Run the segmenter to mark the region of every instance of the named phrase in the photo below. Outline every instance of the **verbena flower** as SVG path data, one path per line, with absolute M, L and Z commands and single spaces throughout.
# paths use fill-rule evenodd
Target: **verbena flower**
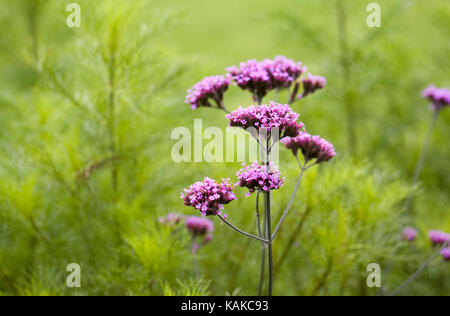
M 266 193 L 272 190 L 278 189 L 283 185 L 285 178 L 280 176 L 279 170 L 270 162 L 269 166 L 263 165 L 259 165 L 256 161 L 250 165 L 252 166 L 247 166 L 243 163 L 243 168 L 237 172 L 237 176 L 239 180 L 239 185 L 242 187 L 247 187 L 249 190 L 247 197 L 257 190 L 259 190 Z
M 194 237 L 202 237 L 213 232 L 214 230 L 214 226 L 213 222 L 206 218 L 202 217 L 201 217 L 192 216 L 187 218 L 185 223 L 186 227 L 189 231 Z M 211 239 L 209 238 L 208 242 Z
M 269 91 L 276 89 L 282 89 L 289 88 L 300 76 L 306 69 L 301 62 L 296 62 L 283 56 L 277 56 L 274 60 L 266 59 L 260 62 L 254 59 L 241 63 L 239 67 L 233 66 L 226 69 L 241 89 L 250 91 L 253 95 L 255 101 L 259 101 L 266 96 Z
M 336 155 L 333 145 L 319 136 L 313 136 L 308 133 L 304 132 L 300 132 L 298 136 L 286 138 L 281 141 L 289 149 L 296 155 L 299 149 L 301 150 L 306 160 L 316 159 L 316 163 L 320 163 L 324 161 L 328 161 Z
M 444 248 L 444 249 L 440 251 L 442 252 L 440 252 L 443 257 L 445 260 L 450 261 L 450 248 Z
M 450 234 L 445 233 L 441 231 L 437 231 L 433 230 L 429 232 L 429 237 L 433 244 L 436 245 L 442 245 L 449 241 L 450 241 Z
M 404 229 L 403 232 L 402 236 L 404 240 L 410 241 L 414 241 L 416 239 L 418 232 L 416 229 L 409 227 L 408 227 Z
M 187 218 L 185 224 L 188 231 L 192 234 L 193 238 L 204 238 L 201 244 L 196 243 L 198 242 L 194 242 L 191 249 L 192 253 L 197 253 L 201 246 L 204 246 L 212 240 L 212 234 L 214 230 L 214 226 L 213 222 L 206 218 L 202 217 L 191 216 Z
M 424 90 L 422 94 L 424 98 L 425 98 L 431 101 L 431 108 L 434 110 L 439 110 L 450 105 L 450 89 L 444 88 L 438 88 L 433 85 L 430 85 L 429 87 Z
M 326 84 L 326 80 L 324 77 L 318 76 L 314 76 L 310 74 L 308 74 L 308 76 L 304 78 L 302 78 L 303 92 L 301 96 L 299 96 L 299 98 L 303 98 L 310 94 L 311 94 L 320 89 L 324 88 Z
M 244 129 L 254 128 L 257 132 L 261 133 L 264 128 L 266 133 L 267 137 L 270 137 L 272 128 L 278 128 L 280 138 L 287 137 L 295 137 L 300 131 L 304 127 L 303 123 L 298 121 L 299 115 L 290 108 L 289 105 L 285 105 L 272 102 L 268 105 L 255 105 L 245 108 L 240 107 L 236 110 L 226 115 L 226 117 L 229 121 L 229 127 L 240 127 Z
M 231 80 L 230 76 L 211 76 L 205 78 L 193 86 L 188 92 L 185 102 L 191 105 L 191 108 L 194 110 L 201 106 L 208 107 L 214 107 L 213 102 L 220 108 L 224 109 L 223 100 L 224 94 L 227 90 L 230 84 Z
M 188 189 L 184 189 L 185 193 L 181 193 L 181 198 L 183 198 L 185 206 L 191 206 L 199 210 L 203 216 L 217 215 L 221 215 L 225 204 L 227 204 L 236 199 L 235 195 L 232 191 L 235 186 L 229 179 L 222 179 L 221 183 L 207 177 L 203 181 L 194 183 Z
M 185 216 L 180 214 L 174 213 L 170 213 L 165 217 L 158 218 L 160 223 L 168 226 L 171 227 L 178 225 L 185 217 Z

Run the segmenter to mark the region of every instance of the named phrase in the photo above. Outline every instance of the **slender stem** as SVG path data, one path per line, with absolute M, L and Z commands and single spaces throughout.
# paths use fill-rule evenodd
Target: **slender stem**
M 264 199 L 265 205 L 266 230 L 268 241 L 269 241 L 268 248 L 268 261 L 269 267 L 268 288 L 268 296 L 272 296 L 273 292 L 273 275 L 274 271 L 273 256 L 272 240 L 271 223 L 271 191 L 265 193 Z M 266 171 L 269 172 L 270 162 L 270 151 L 266 150 Z M 269 148 L 270 139 L 268 138 L 266 141 L 266 148 Z
M 415 168 L 414 174 L 412 180 L 412 185 L 416 184 L 420 175 L 426 156 L 427 149 L 428 149 L 433 131 L 438 117 L 440 112 L 439 110 L 434 110 L 433 115 L 430 122 L 426 137 L 424 143 L 422 147 L 420 156 Z M 411 208 L 413 200 L 413 195 L 414 194 L 410 193 L 406 202 L 406 212 L 409 212 Z
M 217 215 L 222 221 L 234 230 L 246 236 L 260 241 L 266 243 L 270 243 L 270 241 L 259 237 L 246 232 L 238 228 L 229 222 L 224 218 L 220 215 Z
M 264 284 L 265 264 L 265 250 L 266 248 L 264 243 L 261 243 L 261 253 L 262 253 L 261 257 L 261 261 L 260 276 L 258 288 L 258 296 L 262 296 L 262 293 Z M 257 226 L 259 237 L 264 238 L 265 238 L 265 234 L 264 234 L 262 229 L 261 228 L 260 216 L 259 205 L 259 199 L 260 191 L 257 192 L 256 203 L 256 210 Z
M 269 278 L 268 281 L 268 296 L 272 296 L 273 292 L 273 253 L 271 237 L 271 215 L 270 204 L 271 196 L 270 191 L 266 193 L 265 194 L 265 209 L 267 224 L 267 234 L 269 242 L 268 247 Z
M 357 142 L 355 131 L 355 125 L 356 125 L 354 113 L 354 100 L 351 89 L 352 85 L 348 82 L 352 80 L 351 72 L 351 58 L 348 40 L 348 28 L 346 7 L 345 0 L 337 0 L 336 3 L 337 25 L 340 54 L 340 64 L 342 77 L 343 91 L 343 100 L 346 112 L 347 120 L 347 132 L 349 151 L 353 156 L 357 153 L 357 148 L 356 150 Z
M 222 110 L 228 114 L 231 112 L 225 107 L 223 100 L 221 101 L 219 101 L 215 100 L 215 102 L 217 105 L 217 109 Z
M 259 199 L 260 191 L 257 192 L 256 201 L 256 218 L 257 224 L 258 236 L 262 238 L 263 236 L 262 230 L 261 227 L 260 219 L 259 204 Z
M 303 214 L 295 229 L 292 232 L 282 253 L 279 257 L 277 261 L 277 264 L 275 268 L 275 274 L 279 271 L 287 258 L 296 240 L 297 240 L 301 233 L 303 227 L 310 213 L 311 209 L 307 208 Z
M 301 180 L 306 169 L 307 160 L 306 159 L 303 165 L 301 165 L 301 171 L 299 176 L 293 193 L 278 223 L 272 234 L 271 239 L 274 240 L 278 231 L 280 227 L 284 221 L 293 203 L 295 197 L 300 185 L 301 181 Z M 297 156 L 296 157 L 300 165 L 300 163 Z
M 200 245 L 198 245 L 198 247 L 195 252 L 193 251 L 195 247 L 196 243 L 195 242 L 195 238 L 193 235 L 191 242 L 192 261 L 193 263 L 194 273 L 196 278 L 199 279 L 199 270 L 198 261 L 196 255 L 196 254 L 200 247 Z
M 108 99 L 109 121 L 110 145 L 111 155 L 116 157 L 117 153 L 116 132 L 116 97 L 115 93 L 116 87 L 116 62 L 117 40 L 117 27 L 115 26 L 111 29 L 110 38 L 108 66 L 109 94 Z M 117 167 L 117 163 L 113 161 L 111 165 L 111 182 L 113 191 L 116 192 L 117 190 L 117 176 L 118 172 Z
M 403 283 L 395 290 L 392 292 L 391 296 L 395 296 L 407 285 L 412 281 L 418 277 L 434 260 L 437 256 L 439 256 L 442 249 L 446 248 L 449 243 L 447 242 L 422 265 L 418 270 L 414 273 Z

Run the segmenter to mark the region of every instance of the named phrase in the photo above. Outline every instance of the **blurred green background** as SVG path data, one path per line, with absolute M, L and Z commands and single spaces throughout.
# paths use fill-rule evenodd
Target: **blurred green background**
M 203 126 L 227 127 L 223 112 L 204 108 L 193 111 L 184 102 L 186 90 L 206 75 L 224 74 L 225 68 L 251 58 L 262 59 L 282 55 L 305 63 L 311 73 L 327 77 L 327 88 L 293 105 L 310 133 L 319 134 L 334 144 L 339 156 L 308 173 L 275 245 L 275 295 L 384 295 L 395 289 L 434 252 L 427 236 L 428 229 L 450 230 L 450 171 L 449 156 L 450 110 L 440 113 L 419 183 L 411 187 L 411 178 L 431 117 L 427 102 L 420 97 L 421 91 L 431 83 L 450 87 L 450 3 L 446 0 L 380 0 L 382 28 L 369 28 L 366 23 L 368 1 L 356 0 L 243 0 L 215 1 L 193 0 L 117 1 L 75 1 L 81 5 L 81 28 L 66 27 L 66 0 L 0 0 L 0 224 L 0 293 L 6 295 L 256 295 L 258 281 L 260 244 L 235 233 L 215 220 L 214 239 L 195 255 L 191 254 L 189 235 L 184 229 L 174 231 L 157 221 L 171 212 L 198 216 L 194 209 L 185 208 L 179 195 L 183 188 L 207 176 L 214 178 L 234 177 L 241 163 L 173 163 L 171 131 L 178 126 L 193 128 L 194 119 L 203 118 Z M 438 257 L 425 272 L 400 293 L 407 295 L 450 295 L 450 266 Z M 298 172 L 293 156 L 281 148 L 281 172 L 288 180 L 273 196 L 274 217 L 279 217 L 292 192 Z M 254 197 L 246 199 L 244 190 L 238 190 L 238 200 L 225 207 L 233 223 L 248 231 L 255 232 Z M 366 287 L 366 266 L 374 261 L 382 266 L 382 290 Z M 224 99 L 230 109 L 252 104 L 250 95 L 233 86 Z M 82 266 L 81 288 L 66 287 L 66 265 L 74 261 Z M 420 230 L 416 243 L 401 241 L 401 230 L 408 225 Z M 404 214 L 405 200 L 409 193 L 416 195 L 411 213 Z M 199 263 L 199 275 L 194 274 L 193 261 Z M 279 101 L 287 101 L 287 95 L 280 94 Z

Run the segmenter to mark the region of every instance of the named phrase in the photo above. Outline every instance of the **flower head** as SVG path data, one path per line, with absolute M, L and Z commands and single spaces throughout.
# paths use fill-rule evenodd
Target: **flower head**
M 271 90 L 289 88 L 293 82 L 295 82 L 306 69 L 302 65 L 300 62 L 296 62 L 283 56 L 277 56 L 274 60 L 266 59 L 260 62 L 254 59 L 241 63 L 239 67 L 233 66 L 228 68 L 227 70 L 237 84 L 241 89 L 250 91 L 253 95 L 255 101 L 261 101 L 264 96 Z
M 293 151 L 294 155 L 297 155 L 297 153 L 300 148 L 306 160 L 316 159 L 316 163 L 320 163 L 324 161 L 328 161 L 336 155 L 333 145 L 327 141 L 318 136 L 313 136 L 305 132 L 300 132 L 298 136 L 283 139 L 281 142 L 286 145 L 287 148 Z
M 275 190 L 279 188 L 283 185 L 285 178 L 280 176 L 279 170 L 271 163 L 267 166 L 263 165 L 259 165 L 256 161 L 250 165 L 252 166 L 247 166 L 243 163 L 243 168 L 237 172 L 237 176 L 239 180 L 239 185 L 242 187 L 247 187 L 249 191 L 246 196 L 250 196 L 255 190 L 259 190 L 267 193 L 271 190 Z
M 402 236 L 404 240 L 410 241 L 414 241 L 416 238 L 418 233 L 416 229 L 409 227 L 408 227 L 404 229 L 403 232 Z
M 445 248 L 440 251 L 442 252 L 440 252 L 443 257 L 446 261 L 450 261 L 450 248 Z
M 433 85 L 430 85 L 429 87 L 424 90 L 422 94 L 424 98 L 425 98 L 431 101 L 431 108 L 434 110 L 439 110 L 450 105 L 450 89 L 444 88 L 438 88 Z
M 214 105 L 210 101 L 214 101 L 219 108 L 223 108 L 223 97 L 229 86 L 231 79 L 229 76 L 211 76 L 205 78 L 196 84 L 189 90 L 186 99 L 186 103 L 191 105 L 191 108 L 194 110 L 202 106 L 208 107 L 212 107 Z
M 268 105 L 255 105 L 245 108 L 240 107 L 236 110 L 226 115 L 226 117 L 229 121 L 229 127 L 240 127 L 244 129 L 255 129 L 257 132 L 264 128 L 267 133 L 266 135 L 269 137 L 273 128 L 278 128 L 279 132 L 280 138 L 287 137 L 295 137 L 300 131 L 304 127 L 303 123 L 298 121 L 299 115 L 292 110 L 289 106 L 272 102 Z
M 235 185 L 231 183 L 229 179 L 222 179 L 221 183 L 207 177 L 203 181 L 197 182 L 192 185 L 187 189 L 184 190 L 185 193 L 181 193 L 181 198 L 183 198 L 185 206 L 191 206 L 199 210 L 203 216 L 216 215 L 220 215 L 223 209 L 223 205 L 227 204 L 236 199 L 235 194 L 231 191 L 234 189 Z
M 170 213 L 165 217 L 163 217 L 159 218 L 159 222 L 164 225 L 166 225 L 170 227 L 173 227 L 177 225 L 184 219 L 184 215 L 179 214 L 175 213 Z
M 186 227 L 193 236 L 198 237 L 198 236 L 202 237 L 213 232 L 214 230 L 214 226 L 213 222 L 206 218 L 202 217 L 201 217 L 192 216 L 187 218 L 185 223 Z
M 434 245 L 442 245 L 450 241 L 450 234 L 445 233 L 441 231 L 437 231 L 433 230 L 429 232 L 429 237 L 430 239 Z
M 303 98 L 310 94 L 311 94 L 320 89 L 324 88 L 326 84 L 326 80 L 324 77 L 318 76 L 314 76 L 310 74 L 308 74 L 308 76 L 304 78 L 302 78 L 303 92 L 303 94 L 298 98 Z

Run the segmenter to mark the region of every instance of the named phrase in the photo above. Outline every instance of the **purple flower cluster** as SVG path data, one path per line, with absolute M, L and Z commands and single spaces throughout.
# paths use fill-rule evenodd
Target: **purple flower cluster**
M 314 76 L 310 74 L 308 74 L 308 76 L 304 78 L 302 78 L 303 92 L 303 94 L 298 98 L 303 98 L 310 94 L 314 93 L 316 91 L 324 88 L 326 84 L 326 80 L 324 77 L 318 76 Z
M 414 241 L 417 237 L 418 231 L 416 229 L 409 227 L 408 227 L 404 229 L 403 232 L 402 236 L 404 240 L 410 241 Z
M 433 230 L 429 232 L 429 237 L 433 244 L 434 245 L 443 245 L 448 242 L 450 242 L 450 234 L 445 233 L 441 231 L 437 231 Z
M 433 85 L 430 85 L 429 87 L 424 90 L 422 94 L 424 98 L 428 99 L 432 102 L 431 107 L 434 110 L 439 110 L 450 105 L 450 89 L 442 88 L 438 88 Z
M 286 145 L 287 148 L 293 151 L 294 155 L 297 155 L 297 153 L 300 148 L 306 160 L 316 159 L 316 163 L 320 163 L 324 161 L 328 161 L 336 155 L 333 145 L 327 141 L 318 136 L 313 136 L 305 132 L 300 132 L 298 136 L 283 139 L 281 142 Z
M 301 62 L 296 62 L 283 56 L 277 56 L 274 60 L 266 59 L 260 62 L 256 60 L 251 60 L 241 63 L 239 67 L 233 66 L 226 69 L 241 89 L 250 91 L 253 94 L 255 102 L 261 102 L 262 98 L 265 97 L 270 90 L 289 88 L 293 82 L 297 80 L 306 69 Z
M 177 225 L 184 220 L 185 217 L 183 215 L 174 213 L 170 213 L 165 217 L 163 217 L 159 218 L 159 222 L 164 225 L 171 227 L 173 227 Z
M 226 117 L 229 121 L 229 127 L 240 127 L 244 129 L 253 128 L 261 133 L 260 129 L 265 129 L 267 132 L 267 136 L 269 137 L 273 128 L 278 128 L 279 132 L 280 138 L 287 137 L 295 137 L 300 131 L 304 127 L 303 123 L 298 121 L 299 115 L 292 110 L 289 106 L 272 102 L 268 105 L 255 105 L 245 108 L 240 107 L 231 113 L 226 115 Z
M 239 185 L 242 187 L 247 187 L 249 190 L 247 197 L 257 190 L 259 190 L 267 193 L 272 190 L 275 190 L 279 188 L 283 185 L 285 178 L 280 176 L 279 170 L 270 162 L 269 166 L 263 165 L 259 165 L 256 161 L 250 165 L 252 166 L 247 166 L 243 164 L 244 168 L 243 168 L 237 172 L 237 176 L 239 180 Z
M 183 198 L 185 206 L 191 206 L 199 210 L 203 216 L 217 215 L 221 214 L 225 204 L 227 204 L 236 199 L 235 195 L 232 191 L 235 186 L 229 179 L 222 179 L 221 183 L 207 177 L 203 181 L 197 182 L 192 185 L 187 189 L 184 190 L 185 194 L 181 192 L 181 198 Z
M 186 227 L 192 235 L 196 237 L 199 236 L 204 236 L 213 232 L 214 230 L 214 226 L 213 222 L 206 218 L 202 217 L 201 217 L 192 216 L 187 218 L 185 223 Z
M 193 86 L 193 88 L 189 90 L 185 102 L 191 105 L 191 108 L 194 110 L 201 106 L 208 107 L 213 107 L 212 101 L 214 101 L 219 108 L 224 108 L 223 104 L 223 100 L 224 94 L 227 90 L 231 82 L 231 78 L 228 76 L 211 76 L 205 78 Z
M 440 251 L 442 252 L 440 252 L 443 257 L 445 260 L 450 261 L 450 248 L 444 248 L 444 249 Z

